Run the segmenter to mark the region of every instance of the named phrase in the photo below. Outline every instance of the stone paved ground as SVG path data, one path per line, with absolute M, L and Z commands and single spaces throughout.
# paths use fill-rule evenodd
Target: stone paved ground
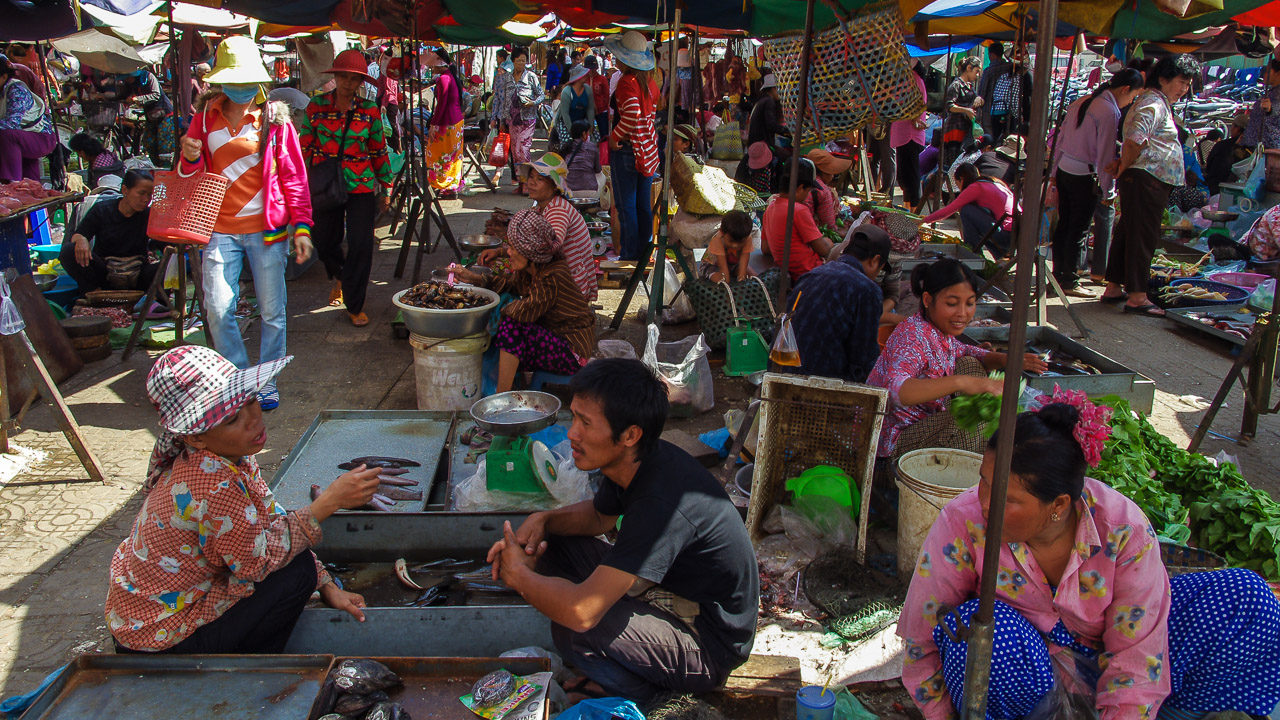
M 62 388 L 88 440 L 111 476 L 105 485 L 74 480 L 85 476 L 61 436 L 47 405 L 33 409 L 15 443 L 51 452 L 50 459 L 0 489 L 0 697 L 31 690 L 50 671 L 80 653 L 112 650 L 101 614 L 110 556 L 130 527 L 140 501 L 138 490 L 154 438 L 155 416 L 145 397 L 143 381 L 154 355 L 139 353 L 123 364 L 118 355 L 87 367 Z M 376 256 L 367 309 L 372 321 L 368 328 L 352 328 L 342 311 L 325 307 L 329 285 L 317 266 L 289 285 L 289 349 L 297 357 L 279 381 L 284 404 L 268 416 L 270 438 L 260 460 L 269 478 L 320 409 L 415 408 L 412 354 L 406 341 L 393 340 L 388 325 L 394 314 L 388 298 L 409 282 L 391 278 L 398 245 L 386 241 Z M 1185 443 L 1201 413 L 1196 398 L 1211 397 L 1232 361 L 1224 345 L 1173 327 L 1171 323 L 1122 315 L 1116 308 L 1081 302 L 1080 311 L 1094 334 L 1087 344 L 1157 381 L 1156 426 L 1180 443 Z M 1214 438 L 1204 448 L 1211 454 L 1223 449 L 1239 454 L 1247 478 L 1275 495 L 1280 494 L 1280 419 L 1264 418 L 1257 442 L 1243 449 Z M 505 191 L 498 195 L 484 193 L 446 204 L 455 234 L 479 232 L 492 207 L 521 208 L 523 202 Z M 748 394 L 745 382 L 717 377 L 717 410 L 674 425 L 695 433 L 714 427 L 725 409 Z M 1238 392 L 1214 429 L 1234 433 L 1239 421 L 1240 397 Z M 630 318 L 619 335 L 603 332 L 600 337 L 622 337 L 640 344 L 644 328 Z M 620 300 L 621 291 L 603 291 L 600 302 L 610 314 Z M 1064 311 L 1054 306 L 1049 319 L 1060 327 L 1070 327 Z M 664 328 L 664 337 L 680 337 L 694 330 L 691 326 Z M 444 250 L 426 262 L 427 268 L 443 265 L 448 255 Z M 256 328 L 250 330 L 250 347 L 257 347 Z M 609 320 L 602 309 L 599 320 L 602 330 Z

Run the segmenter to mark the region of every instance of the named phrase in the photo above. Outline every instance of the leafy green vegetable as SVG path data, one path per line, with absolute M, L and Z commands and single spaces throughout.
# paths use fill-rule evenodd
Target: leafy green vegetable
M 958 427 L 971 432 L 981 427 L 983 436 L 990 439 L 998 427 L 1001 405 L 1001 397 L 988 393 L 975 395 L 960 395 L 952 399 L 947 407 Z M 998 371 L 994 371 L 989 374 L 990 379 L 1003 380 L 1004 374 Z M 1019 393 L 1025 390 L 1026 382 L 1022 380 L 1019 387 Z
M 1271 580 L 1280 579 L 1280 505 L 1264 492 L 1250 486 L 1232 463 L 1218 465 L 1202 455 L 1185 451 L 1155 429 L 1142 414 L 1133 412 L 1126 401 L 1111 396 L 1101 400 L 1116 409 L 1111 421 L 1112 431 L 1099 466 L 1090 473 L 1133 500 L 1147 514 L 1158 534 L 1180 543 L 1190 542 L 1223 556 L 1232 566 L 1253 569 Z

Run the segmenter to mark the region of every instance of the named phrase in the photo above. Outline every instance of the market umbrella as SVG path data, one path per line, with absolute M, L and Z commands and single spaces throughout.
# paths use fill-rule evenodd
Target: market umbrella
M 147 63 L 134 48 L 113 34 L 97 29 L 91 29 L 50 41 L 54 48 L 61 52 L 73 55 L 84 65 L 106 72 L 124 74 L 146 67 Z

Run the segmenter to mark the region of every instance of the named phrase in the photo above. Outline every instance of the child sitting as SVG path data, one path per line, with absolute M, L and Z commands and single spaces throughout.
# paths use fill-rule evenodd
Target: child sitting
M 571 197 L 597 197 L 600 189 L 597 175 L 602 169 L 597 143 L 590 138 L 592 124 L 585 121 L 575 121 L 570 128 L 571 140 L 561 148 L 560 155 L 565 158 L 568 173 L 564 183 Z
M 748 266 L 750 254 L 754 249 L 752 238 L 754 227 L 750 216 L 743 211 L 733 210 L 724 215 L 720 229 L 712 239 L 699 265 L 699 277 L 716 282 L 728 282 L 741 281 L 756 274 Z

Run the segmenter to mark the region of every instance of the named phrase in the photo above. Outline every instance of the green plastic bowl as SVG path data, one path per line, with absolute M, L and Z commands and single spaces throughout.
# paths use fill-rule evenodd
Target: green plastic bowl
M 787 479 L 785 487 L 798 498 L 808 496 L 824 496 L 845 507 L 849 507 L 852 515 L 857 516 L 860 509 L 860 492 L 849 475 L 839 468 L 825 465 L 818 465 L 806 471 L 797 477 Z

